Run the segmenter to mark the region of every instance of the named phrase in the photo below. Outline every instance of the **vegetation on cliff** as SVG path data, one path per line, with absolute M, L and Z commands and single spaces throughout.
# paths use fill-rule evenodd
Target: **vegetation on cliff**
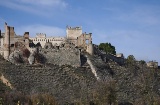
M 115 56 L 116 52 L 115 46 L 111 45 L 111 43 L 100 43 L 99 48 L 101 50 L 105 51 L 107 53 L 114 54 Z

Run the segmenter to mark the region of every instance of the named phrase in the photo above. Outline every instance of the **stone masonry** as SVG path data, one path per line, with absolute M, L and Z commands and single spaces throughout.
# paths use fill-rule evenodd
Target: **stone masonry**
M 20 50 L 24 48 L 27 48 L 30 52 L 30 50 L 38 45 L 42 48 L 40 51 L 41 55 L 42 53 L 46 59 L 47 63 L 53 63 L 59 65 L 65 65 L 79 66 L 81 65 L 80 56 L 80 51 L 83 50 L 87 52 L 92 55 L 93 53 L 92 37 L 91 33 L 87 34 L 86 33 L 82 33 L 82 27 L 66 27 L 66 37 L 46 37 L 46 34 L 42 33 L 37 34 L 35 38 L 31 38 L 29 35 L 29 32 L 25 32 L 23 36 L 16 35 L 15 30 L 14 32 L 14 27 L 8 26 L 6 22 L 5 24 L 5 33 L 1 33 L 0 40 L 0 53 L 5 59 L 10 60 L 11 56 L 10 55 L 11 54 L 13 55 L 13 52 L 16 50 Z M 29 64 L 33 64 L 35 60 L 35 58 L 34 57 L 30 55 L 28 59 Z M 45 45 L 50 44 L 51 44 L 53 48 L 48 47 Z M 16 59 L 12 59 L 13 62 Z M 34 46 L 29 46 L 32 44 Z M 13 58 L 14 58 L 13 56 L 11 57 Z M 67 44 L 66 42 L 67 40 Z
M 80 53 L 79 49 L 78 49 L 71 45 L 67 46 L 67 44 L 66 42 L 64 47 L 57 48 L 51 47 L 42 48 L 39 52 L 40 54 L 44 55 L 44 56 L 46 59 L 46 63 L 50 63 L 58 65 L 69 65 L 79 67 L 81 65 L 80 61 L 81 63 L 80 58 Z

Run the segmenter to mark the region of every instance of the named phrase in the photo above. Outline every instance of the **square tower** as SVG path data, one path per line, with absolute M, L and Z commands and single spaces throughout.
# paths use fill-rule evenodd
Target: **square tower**
M 67 35 L 67 39 L 74 39 L 72 40 L 77 39 L 77 37 L 79 37 L 82 33 L 82 27 L 68 27 L 68 25 L 66 31 Z
M 68 27 L 68 25 L 66 30 L 67 36 L 67 40 L 69 40 L 69 41 L 77 46 L 77 41 L 78 37 L 82 35 L 82 27 Z
M 11 47 L 14 47 L 14 38 L 15 36 L 14 27 L 11 27 L 6 24 L 8 23 L 5 23 L 4 27 L 5 25 L 5 29 L 4 42 L 4 58 L 7 59 L 8 59 L 9 56 L 11 51 Z

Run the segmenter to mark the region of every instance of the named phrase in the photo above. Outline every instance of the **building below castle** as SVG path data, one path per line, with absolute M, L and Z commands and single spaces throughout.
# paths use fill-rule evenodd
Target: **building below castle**
M 59 46 L 64 43 L 64 42 L 66 39 L 66 37 L 47 37 L 46 34 L 42 33 L 38 33 L 37 32 L 36 37 L 32 38 L 30 37 L 29 39 L 33 41 L 34 44 L 40 43 L 43 49 L 44 47 L 47 42 L 51 42 L 53 46 Z
M 147 66 L 151 68 L 158 68 L 158 62 L 154 61 L 149 61 L 148 63 L 147 61 Z

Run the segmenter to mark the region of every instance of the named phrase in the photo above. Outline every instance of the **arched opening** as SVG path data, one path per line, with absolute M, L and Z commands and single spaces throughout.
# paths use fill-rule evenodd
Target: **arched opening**
M 88 44 L 89 44 L 89 40 L 86 40 L 85 43 Z

